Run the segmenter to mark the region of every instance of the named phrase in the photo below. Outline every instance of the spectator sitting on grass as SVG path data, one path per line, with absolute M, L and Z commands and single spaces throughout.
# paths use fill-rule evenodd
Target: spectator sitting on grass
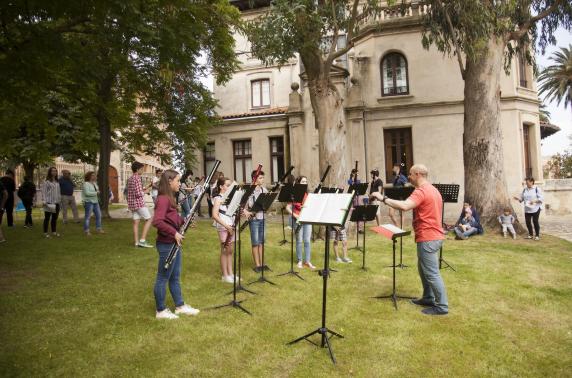
M 464 215 L 458 223 L 454 230 L 456 234 L 456 239 L 466 240 L 472 235 L 478 233 L 477 224 L 475 219 L 472 214 L 472 212 L 469 206 L 464 206 Z

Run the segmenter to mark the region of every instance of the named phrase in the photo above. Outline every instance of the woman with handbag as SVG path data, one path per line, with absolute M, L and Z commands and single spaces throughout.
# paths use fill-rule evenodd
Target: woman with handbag
M 91 171 L 85 174 L 84 179 L 85 180 L 82 191 L 82 198 L 85 210 L 84 223 L 84 231 L 86 236 L 90 236 L 90 222 L 91 212 L 95 213 L 96 223 L 96 232 L 102 234 L 104 233 L 101 221 L 101 211 L 98 197 L 100 193 L 96 183 L 96 176 L 95 172 Z
M 44 211 L 45 215 L 43 225 L 43 230 L 46 238 L 50 238 L 52 236 L 58 237 L 61 235 L 56 231 L 57 221 L 59 215 L 61 199 L 60 190 L 60 186 L 58 180 L 58 173 L 56 167 L 49 167 L 46 179 L 42 186 L 42 195 L 44 203 Z M 51 224 L 51 236 L 48 232 L 48 224 Z

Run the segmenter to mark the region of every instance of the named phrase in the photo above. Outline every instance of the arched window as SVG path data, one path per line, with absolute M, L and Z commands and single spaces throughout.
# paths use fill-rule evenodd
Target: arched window
M 404 56 L 398 53 L 390 53 L 383 58 L 381 65 L 382 91 L 382 96 L 387 96 L 404 95 L 409 93 L 408 80 L 407 62 Z

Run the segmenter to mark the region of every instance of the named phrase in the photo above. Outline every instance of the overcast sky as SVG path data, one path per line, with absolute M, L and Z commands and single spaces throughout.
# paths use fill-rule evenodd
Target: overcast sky
M 564 109 L 563 101 L 558 107 L 555 100 L 554 102 L 546 104 L 551 116 L 551 122 L 559 127 L 562 130 L 543 140 L 542 139 L 541 150 L 542 156 L 550 156 L 568 149 L 572 149 L 571 142 L 568 136 L 572 135 L 572 108 Z M 572 34 L 560 27 L 556 33 L 557 45 L 548 47 L 544 55 L 537 54 L 537 62 L 542 68 L 552 64 L 551 63 L 550 57 L 554 51 L 559 50 L 560 47 L 566 47 L 572 43 Z M 202 80 L 205 85 L 212 91 L 213 87 L 213 79 L 211 75 Z

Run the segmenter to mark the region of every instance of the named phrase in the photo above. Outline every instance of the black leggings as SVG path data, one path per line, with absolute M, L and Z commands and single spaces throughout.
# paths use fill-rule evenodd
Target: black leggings
M 26 211 L 25 224 L 26 225 L 32 226 L 33 225 L 32 216 L 33 202 L 27 202 L 22 201 Z
M 13 196 L 12 198 L 9 197 L 6 201 L 5 206 L 5 210 L 0 212 L 0 224 L 2 224 L 2 220 L 3 218 L 4 212 L 6 213 L 7 223 L 7 225 L 11 227 L 12 226 L 14 225 L 13 216 L 14 204 L 14 200 Z
M 538 209 L 538 211 L 534 213 L 525 213 L 525 217 L 526 225 L 528 230 L 528 234 L 533 237 L 533 231 L 532 222 L 534 225 L 535 236 L 540 236 L 539 216 L 540 214 L 541 209 Z
M 51 229 L 52 233 L 56 232 L 57 219 L 58 219 L 60 209 L 60 205 L 56 203 L 56 212 L 54 213 L 49 212 L 45 212 L 45 217 L 43 223 L 43 229 L 44 233 L 48 233 L 48 223 L 50 223 L 50 217 L 51 219 Z

